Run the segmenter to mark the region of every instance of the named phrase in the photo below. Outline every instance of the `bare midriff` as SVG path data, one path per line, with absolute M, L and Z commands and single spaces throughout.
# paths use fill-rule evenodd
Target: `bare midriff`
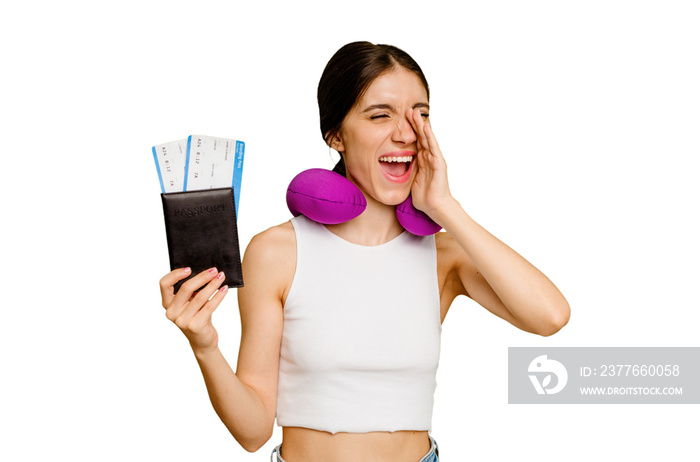
M 297 427 L 284 427 L 281 455 L 286 462 L 355 462 L 359 461 L 388 462 L 404 461 L 409 462 L 418 462 L 430 449 L 430 442 L 427 431 L 408 431 L 357 433 L 332 433 Z

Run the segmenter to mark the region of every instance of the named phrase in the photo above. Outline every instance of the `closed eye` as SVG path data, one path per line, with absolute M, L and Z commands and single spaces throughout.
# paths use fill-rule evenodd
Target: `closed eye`
M 386 114 L 377 114 L 379 115 L 374 115 L 370 117 L 370 120 L 374 120 L 382 118 L 386 118 L 390 117 Z M 426 113 L 421 113 L 421 116 L 424 118 L 428 118 L 430 114 Z

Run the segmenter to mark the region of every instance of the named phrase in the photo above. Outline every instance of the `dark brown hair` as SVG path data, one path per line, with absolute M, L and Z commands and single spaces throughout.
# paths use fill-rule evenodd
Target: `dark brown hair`
M 399 66 L 415 73 L 420 79 L 424 86 L 429 99 L 429 87 L 426 79 L 420 67 L 412 57 L 402 50 L 394 46 L 381 44 L 377 45 L 364 41 L 350 43 L 342 47 L 335 53 L 326 66 L 320 80 L 317 93 L 319 109 L 321 133 L 327 144 L 339 133 L 343 120 L 375 79 L 385 73 Z M 346 175 L 343 155 L 334 169 L 339 174 Z

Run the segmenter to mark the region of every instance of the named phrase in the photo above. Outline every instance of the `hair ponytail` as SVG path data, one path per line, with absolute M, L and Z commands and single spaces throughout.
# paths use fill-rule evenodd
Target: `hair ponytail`
M 344 159 L 341 154 L 340 160 L 338 161 L 333 169 L 333 172 L 337 173 L 345 177 L 347 176 L 346 171 L 346 169 Z

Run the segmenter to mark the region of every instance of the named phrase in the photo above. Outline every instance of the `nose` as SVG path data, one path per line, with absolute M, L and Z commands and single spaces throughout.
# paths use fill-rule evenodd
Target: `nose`
M 414 143 L 417 139 L 416 135 L 414 131 L 411 123 L 406 116 L 396 119 L 396 128 L 392 135 L 392 140 L 398 143 L 405 144 L 410 144 Z

